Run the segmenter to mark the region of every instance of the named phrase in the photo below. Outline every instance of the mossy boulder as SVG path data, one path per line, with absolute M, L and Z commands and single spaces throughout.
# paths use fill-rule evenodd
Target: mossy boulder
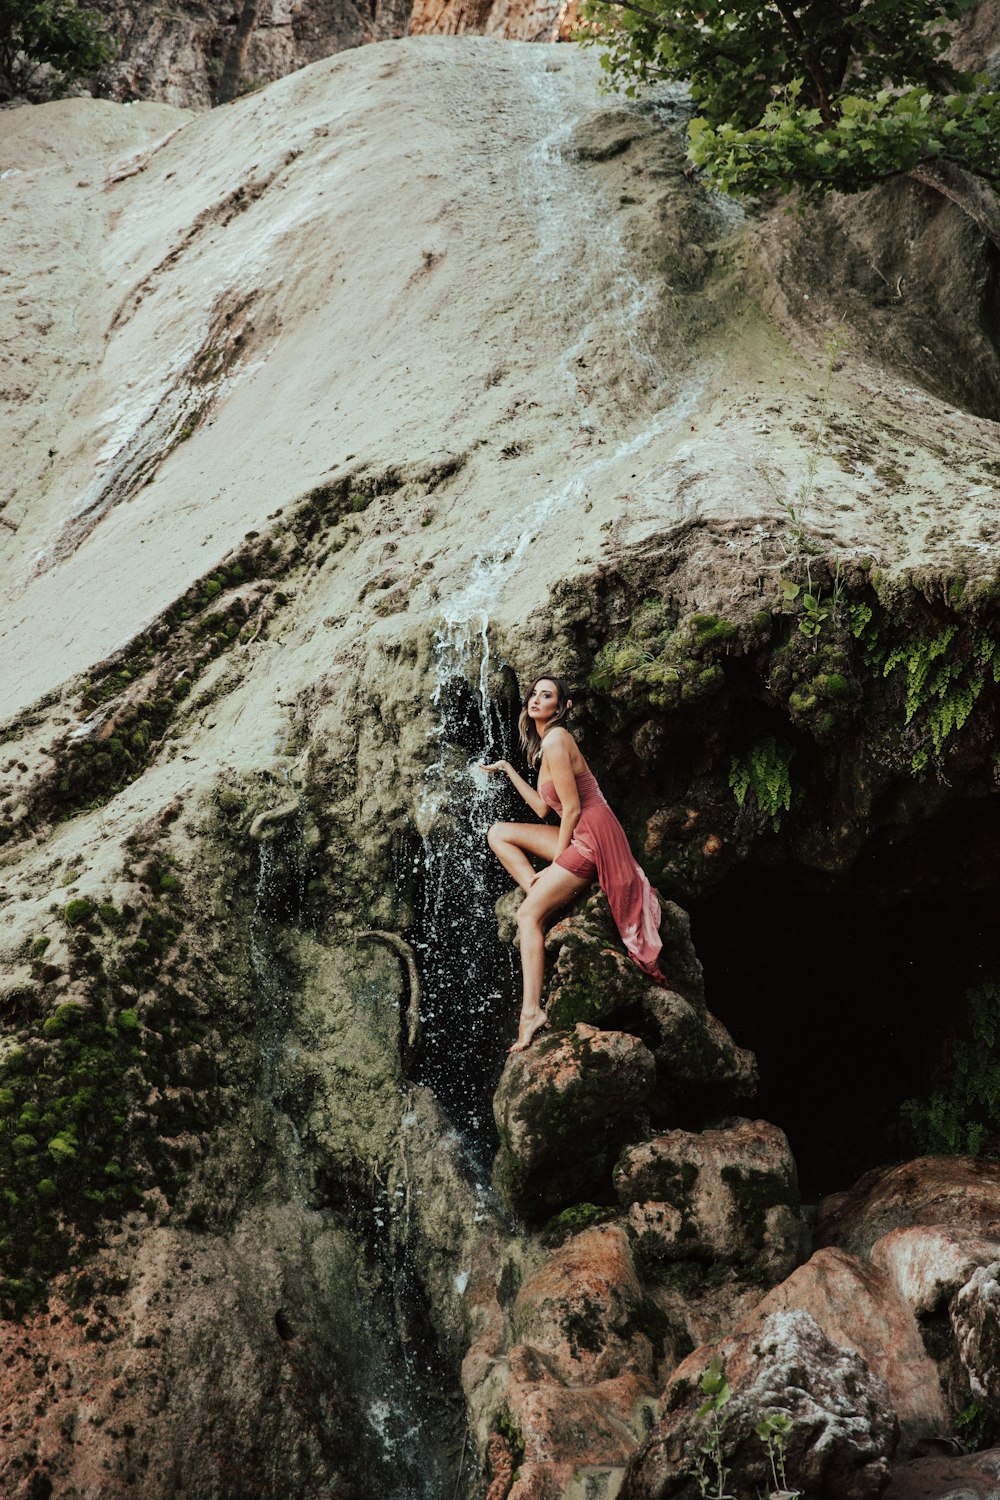
M 677 1130 L 627 1149 L 616 1167 L 613 1178 L 621 1202 L 628 1208 L 635 1253 L 647 1266 L 691 1259 L 722 1261 L 753 1269 L 770 1285 L 790 1274 L 799 1256 L 799 1200 L 796 1167 L 783 1131 L 768 1122 L 740 1120 L 725 1128 L 696 1133 Z
M 693 1005 L 676 992 L 648 985 L 641 997 L 637 1013 L 628 1017 L 629 1030 L 634 1030 L 651 1050 L 656 1061 L 659 1091 L 670 1098 L 709 1090 L 735 1100 L 749 1100 L 755 1095 L 758 1083 L 757 1063 L 754 1053 L 737 1045 L 725 1026 L 710 1012 Z
M 501 1140 L 493 1175 L 495 1188 L 509 1206 L 528 1222 L 539 1223 L 565 1207 L 585 1200 L 599 1204 L 613 1202 L 611 1169 L 623 1145 L 643 1135 L 656 1064 L 646 1047 L 635 1037 L 578 1023 L 568 1035 L 539 1037 L 527 1052 L 510 1057 L 494 1099 L 494 1112 Z

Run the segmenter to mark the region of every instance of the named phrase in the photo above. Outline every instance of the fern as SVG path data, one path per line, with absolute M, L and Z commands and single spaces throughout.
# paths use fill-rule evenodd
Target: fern
M 789 767 L 794 750 L 771 735 L 751 747 L 745 762 L 734 756 L 730 764 L 729 784 L 738 805 L 742 807 L 751 791 L 758 806 L 771 820 L 775 832 L 780 828 L 782 813 L 791 809 L 792 789 Z
M 946 1049 L 947 1075 L 926 1099 L 907 1099 L 899 1109 L 918 1151 L 930 1153 L 979 1155 L 992 1143 L 991 1155 L 1000 1144 L 996 1131 L 1000 1098 L 1000 1057 L 994 1051 L 1000 1030 L 1000 984 L 990 981 L 966 993 L 968 1038 L 951 1042 Z
M 972 628 L 964 638 L 959 636 L 959 625 L 953 621 L 932 637 L 919 635 L 897 645 L 885 655 L 881 670 L 884 678 L 901 669 L 905 669 L 906 681 L 904 714 L 906 725 L 915 722 L 924 735 L 924 742 L 913 752 L 911 766 L 914 774 L 920 774 L 928 767 L 931 751 L 940 757 L 949 738 L 965 726 L 985 687 L 989 672 L 994 683 L 1000 682 L 1000 644 L 988 631 Z M 855 632 L 864 643 L 866 624 Z

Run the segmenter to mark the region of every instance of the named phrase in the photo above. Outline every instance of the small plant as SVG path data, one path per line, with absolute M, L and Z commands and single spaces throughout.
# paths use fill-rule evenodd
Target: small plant
M 787 1443 L 792 1427 L 791 1418 L 783 1411 L 771 1411 L 754 1426 L 754 1431 L 764 1444 L 771 1472 L 772 1487 L 768 1500 L 796 1500 L 802 1492 L 789 1489 L 786 1471 Z
M 787 603 L 799 602 L 801 607 L 798 623 L 800 633 L 813 640 L 815 650 L 818 645 L 818 638 L 831 613 L 830 609 L 824 607 L 825 602 L 821 589 L 814 592 L 803 591 L 801 585 L 788 581 L 782 581 L 781 585 L 783 597 Z
M 700 1388 L 705 1399 L 697 1413 L 697 1419 L 706 1423 L 705 1436 L 690 1474 L 697 1484 L 700 1495 L 706 1500 L 735 1500 L 726 1489 L 726 1481 L 730 1472 L 725 1465 L 722 1444 L 722 1435 L 724 1423 L 722 1413 L 732 1396 L 721 1357 L 714 1353 L 701 1379 Z
M 1000 1036 L 1000 983 L 989 981 L 967 992 L 968 1012 L 968 1036 L 962 1040 L 953 1040 L 945 1049 L 947 1075 L 928 1098 L 905 1100 L 899 1112 L 918 1152 L 930 1154 L 983 1155 L 995 1157 L 1000 1149 L 1000 1136 L 995 1123 L 1000 1109 L 1000 1059 L 995 1049 Z
M 781 814 L 791 808 L 792 790 L 789 768 L 794 749 L 780 742 L 773 736 L 768 736 L 751 748 L 745 761 L 734 756 L 731 761 L 729 784 L 738 806 L 743 807 L 748 794 L 752 792 L 758 806 L 771 820 L 774 831 L 778 831 L 781 823 Z

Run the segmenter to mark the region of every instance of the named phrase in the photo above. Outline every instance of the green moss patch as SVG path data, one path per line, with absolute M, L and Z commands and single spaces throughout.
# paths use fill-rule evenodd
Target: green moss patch
M 170 1143 L 181 1135 L 209 1129 L 220 1107 L 214 1065 L 199 1069 L 200 1043 L 219 1016 L 212 1013 L 210 984 L 195 994 L 182 972 L 180 937 L 183 919 L 181 880 L 161 858 L 145 856 L 129 873 L 148 893 L 143 908 L 117 914 L 114 929 L 88 921 L 103 905 L 82 897 L 64 911 L 71 980 L 86 995 L 52 1004 L 50 987 L 60 972 L 49 975 L 40 961 L 33 1000 L 17 1034 L 17 1044 L 0 1056 L 0 1199 L 7 1208 L 0 1222 L 0 1303 L 10 1312 L 21 1312 L 43 1293 L 50 1278 L 78 1261 L 101 1241 L 102 1225 L 141 1205 L 145 1192 L 154 1184 L 169 1196 L 180 1184 L 184 1162 Z

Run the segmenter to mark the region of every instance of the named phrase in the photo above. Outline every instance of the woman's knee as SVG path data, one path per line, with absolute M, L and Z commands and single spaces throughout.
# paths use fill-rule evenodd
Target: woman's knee
M 490 826 L 487 835 L 487 841 L 489 846 L 492 850 L 496 851 L 498 844 L 505 842 L 506 824 L 498 822 Z
M 518 907 L 515 920 L 520 932 L 541 927 L 541 917 L 538 907 L 530 898 L 526 898 Z

